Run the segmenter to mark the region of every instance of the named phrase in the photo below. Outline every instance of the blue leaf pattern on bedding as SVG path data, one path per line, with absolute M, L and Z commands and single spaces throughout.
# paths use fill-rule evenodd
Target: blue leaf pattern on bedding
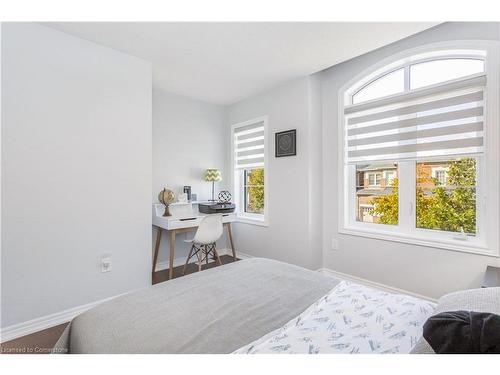
M 270 353 L 303 353 L 315 354 L 330 353 L 374 353 L 385 354 L 408 353 L 416 344 L 422 333 L 422 325 L 434 310 L 435 304 L 410 296 L 393 294 L 351 283 L 342 281 L 326 295 L 313 304 L 301 314 L 280 328 L 234 352 L 251 354 Z

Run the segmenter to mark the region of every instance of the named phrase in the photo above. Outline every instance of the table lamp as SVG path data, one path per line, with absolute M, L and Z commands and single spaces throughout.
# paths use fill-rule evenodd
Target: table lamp
M 205 181 L 212 182 L 212 198 L 210 201 L 214 202 L 215 201 L 214 196 L 214 183 L 220 181 L 221 181 L 221 173 L 218 169 L 212 168 L 206 170 L 204 178 Z

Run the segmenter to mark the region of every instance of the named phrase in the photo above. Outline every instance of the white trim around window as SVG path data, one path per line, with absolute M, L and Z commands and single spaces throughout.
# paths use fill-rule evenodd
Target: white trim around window
M 268 121 L 268 116 L 262 116 L 249 120 L 231 125 L 230 138 L 230 143 L 231 147 L 230 151 L 231 171 L 232 175 L 231 182 L 231 189 L 233 193 L 234 201 L 236 208 L 236 220 L 237 222 L 261 226 L 269 226 L 269 169 L 268 156 L 269 152 Z M 261 123 L 264 125 L 264 161 L 263 165 L 264 171 L 264 213 L 260 214 L 245 212 L 244 204 L 244 188 L 243 173 L 244 169 L 238 169 L 235 160 L 235 130 L 239 128 L 246 127 Z
M 362 72 L 344 85 L 338 92 L 338 151 L 339 190 L 338 233 L 449 250 L 499 257 L 499 221 L 500 171 L 499 167 L 500 151 L 499 110 L 499 65 L 500 43 L 493 41 L 469 40 L 438 43 L 419 47 L 399 53 L 381 61 Z M 415 228 L 415 209 L 414 205 L 415 189 L 406 184 L 406 188 L 399 191 L 399 222 L 397 226 L 376 223 L 358 222 L 353 218 L 356 211 L 355 200 L 356 173 L 352 172 L 353 165 L 346 164 L 345 157 L 346 138 L 344 108 L 350 104 L 349 98 L 362 87 L 375 79 L 412 61 L 417 56 L 419 61 L 437 56 L 443 57 L 460 50 L 466 52 L 472 50 L 485 50 L 485 71 L 487 82 L 485 90 L 484 121 L 484 155 L 477 156 L 477 199 L 476 236 L 471 240 L 458 233 Z M 415 161 L 397 160 L 399 164 L 406 163 L 404 168 L 400 169 L 407 176 L 399 175 L 398 178 L 415 178 Z M 377 99 L 361 104 L 369 107 L 378 100 L 392 101 L 392 96 L 381 99 Z M 426 90 L 437 90 L 445 82 L 427 87 Z M 414 226 L 408 233 L 405 229 Z

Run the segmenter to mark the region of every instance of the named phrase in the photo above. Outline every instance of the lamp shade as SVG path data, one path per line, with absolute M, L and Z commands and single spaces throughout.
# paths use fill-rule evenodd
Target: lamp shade
M 204 180 L 207 181 L 214 182 L 221 181 L 221 172 L 217 169 L 207 169 L 205 173 Z

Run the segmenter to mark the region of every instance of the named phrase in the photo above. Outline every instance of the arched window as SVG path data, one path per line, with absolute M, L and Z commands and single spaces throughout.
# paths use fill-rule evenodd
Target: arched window
M 438 59 L 416 63 L 409 66 L 410 90 L 428 86 L 482 73 L 484 73 L 484 59 L 471 57 L 467 58 L 448 58 Z
M 376 99 L 395 94 L 404 92 L 405 88 L 405 79 L 404 75 L 405 71 L 402 67 L 375 79 L 359 89 L 359 90 L 352 95 L 351 103 L 356 104 L 370 100 Z
M 349 104 L 356 104 L 389 96 L 409 92 L 413 90 L 446 82 L 466 77 L 484 73 L 484 51 L 477 51 L 457 52 L 449 51 L 447 55 L 439 55 L 433 58 L 426 55 L 422 57 L 414 56 L 406 62 L 402 62 L 400 67 L 377 75 L 366 83 L 363 84 L 350 95 L 350 100 Z
M 491 253 L 498 242 L 497 228 L 498 218 L 498 178 L 489 178 L 487 173 L 498 174 L 498 117 L 498 50 L 486 44 L 484 48 L 448 48 L 438 49 L 433 46 L 382 64 L 357 79 L 341 91 L 342 104 L 341 149 L 340 157 L 343 161 L 343 177 L 340 188 L 344 197 L 344 204 L 341 213 L 341 232 L 384 236 L 404 242 L 424 243 L 431 246 L 484 253 Z M 484 204 L 486 191 L 489 195 L 490 209 Z

